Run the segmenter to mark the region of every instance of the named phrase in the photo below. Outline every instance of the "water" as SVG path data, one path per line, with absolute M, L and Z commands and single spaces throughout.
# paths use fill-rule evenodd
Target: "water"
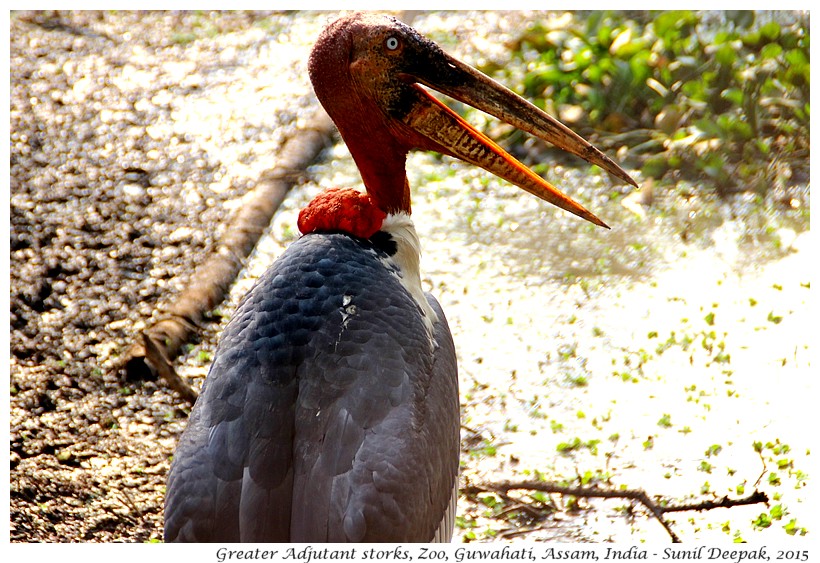
M 479 197 L 469 192 L 471 171 L 442 181 L 457 189 L 418 189 L 414 207 L 424 248 L 423 266 L 450 319 L 460 356 L 465 427 L 477 428 L 502 444 L 493 458 L 479 458 L 464 471 L 492 480 L 537 469 L 554 480 L 588 472 L 612 475 L 612 482 L 683 500 L 705 488 L 717 495 L 736 494 L 740 484 L 750 493 L 765 467 L 752 446 L 754 441 L 787 443 L 792 451 L 774 461 L 792 460 L 790 470 L 808 472 L 809 437 L 805 430 L 811 396 L 808 321 L 810 235 L 805 222 L 780 216 L 768 205 L 740 205 L 707 198 L 681 206 L 677 198 L 667 198 L 638 217 L 615 201 L 591 207 L 613 226 L 612 231 L 597 229 L 495 181 Z M 757 506 L 696 515 L 695 524 L 677 529 L 684 539 L 727 541 L 736 532 L 751 540 L 749 522 L 766 508 Z M 663 539 L 664 533 L 657 524 L 613 526 L 605 511 L 594 514 L 600 525 L 583 527 L 586 539 Z M 797 480 L 785 477 L 769 460 L 766 468 L 780 474 L 782 486 L 764 488 L 771 494 L 781 492 L 792 516 L 806 521 L 804 492 Z M 579 437 L 583 445 L 568 456 L 557 454 L 558 446 Z M 557 185 L 591 184 L 575 172 Z M 718 455 L 703 455 L 712 446 L 720 446 Z M 413 164 L 423 168 L 428 157 L 421 156 Z M 772 529 L 770 535 L 784 537 L 782 530 Z M 757 233 L 748 226 L 768 225 Z M 689 515 L 672 518 L 683 524 Z

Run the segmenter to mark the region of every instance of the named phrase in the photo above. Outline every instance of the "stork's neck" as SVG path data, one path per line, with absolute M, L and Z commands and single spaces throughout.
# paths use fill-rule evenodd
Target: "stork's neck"
M 365 188 L 376 206 L 388 214 L 411 213 L 410 190 L 405 171 L 407 151 L 398 146 L 395 139 L 385 130 L 380 128 L 374 131 L 361 131 L 361 124 L 347 124 L 344 117 L 335 121 L 338 128 L 350 151 L 363 179 Z
M 370 99 L 360 96 L 352 88 L 349 96 L 325 96 L 321 80 L 318 85 L 314 86 L 324 107 L 336 125 L 352 156 L 361 174 L 365 188 L 375 205 L 385 213 L 411 213 L 410 190 L 406 176 L 405 167 L 408 151 L 389 129 L 380 111 Z
M 331 24 L 320 35 L 311 54 L 308 66 L 311 80 L 317 97 L 335 124 L 348 147 L 361 173 L 365 188 L 376 206 L 386 213 L 410 213 L 410 192 L 405 173 L 405 160 L 410 147 L 400 141 L 383 111 L 367 93 L 369 88 L 359 83 L 362 77 L 355 78 L 351 72 L 351 64 L 352 34 L 345 31 L 350 26 L 356 26 L 356 20 L 342 18 Z M 373 69 L 367 76 L 374 77 L 381 69 Z
M 381 229 L 387 214 L 374 204 L 372 197 L 352 188 L 331 188 L 319 194 L 299 213 L 298 222 L 298 229 L 304 234 L 320 232 L 343 232 L 361 238 L 368 239 Z
M 369 240 L 379 231 L 386 233 L 394 244 L 393 248 L 382 255 L 382 259 L 388 269 L 397 275 L 402 284 L 418 306 L 423 316 L 425 325 L 430 335 L 437 316 L 427 301 L 422 287 L 420 273 L 420 242 L 409 213 L 402 211 L 390 214 L 386 214 L 374 204 L 372 196 L 350 188 L 332 188 L 319 194 L 299 214 L 298 225 L 302 234 L 340 232 Z
M 392 262 L 397 266 L 400 279 L 402 284 L 417 304 L 422 314 L 424 324 L 428 331 L 428 334 L 432 335 L 433 327 L 438 320 L 438 316 L 428 302 L 422 286 L 420 274 L 420 256 L 421 252 L 419 238 L 409 214 L 401 212 L 388 215 L 383 223 L 382 231 L 388 233 L 396 244 L 396 251 L 391 258 Z

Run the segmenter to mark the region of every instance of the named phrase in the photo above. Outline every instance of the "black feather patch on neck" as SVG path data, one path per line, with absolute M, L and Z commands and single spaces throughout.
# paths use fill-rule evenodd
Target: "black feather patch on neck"
M 388 255 L 391 256 L 395 255 L 398 249 L 396 241 L 393 239 L 392 235 L 384 231 L 379 231 L 372 235 L 369 239 L 374 246 Z

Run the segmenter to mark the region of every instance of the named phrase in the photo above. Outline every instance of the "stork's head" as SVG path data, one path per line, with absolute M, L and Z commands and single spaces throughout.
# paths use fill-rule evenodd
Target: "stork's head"
M 637 185 L 617 164 L 561 123 L 485 75 L 448 55 L 437 45 L 393 17 L 359 13 L 344 17 L 328 25 L 321 34 L 310 56 L 309 72 L 317 97 L 337 126 L 361 173 L 365 187 L 374 205 L 386 213 L 410 212 L 410 193 L 405 172 L 406 155 L 411 149 L 431 150 L 455 157 L 481 167 L 539 197 L 598 225 L 606 226 L 601 220 L 526 167 L 426 91 L 423 85 L 488 113 L 518 128 L 541 138 L 602 168 L 630 184 Z

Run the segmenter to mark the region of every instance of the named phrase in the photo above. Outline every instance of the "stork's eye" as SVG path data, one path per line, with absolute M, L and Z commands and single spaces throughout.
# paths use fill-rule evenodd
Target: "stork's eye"
M 393 36 L 389 36 L 385 41 L 385 46 L 388 50 L 393 51 L 399 48 L 400 43 L 398 38 Z

